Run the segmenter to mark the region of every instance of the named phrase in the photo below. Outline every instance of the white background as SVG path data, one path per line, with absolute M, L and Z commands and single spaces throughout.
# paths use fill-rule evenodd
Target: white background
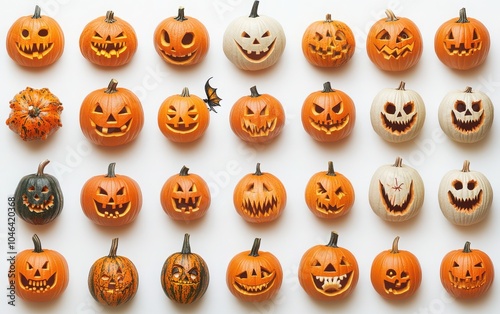
M 500 131 L 495 120 L 489 136 L 478 144 L 455 144 L 442 133 L 437 120 L 437 107 L 447 92 L 471 86 L 488 94 L 495 104 L 500 97 L 498 9 L 494 1 L 388 1 L 262 0 L 258 13 L 271 16 L 281 22 L 287 36 L 287 46 L 279 62 L 267 70 L 255 73 L 238 70 L 226 58 L 222 50 L 222 37 L 226 27 L 235 17 L 248 16 L 253 0 L 130 1 L 126 0 L 40 0 L 36 1 L 2 1 L 0 13 L 0 38 L 4 38 L 9 27 L 20 16 L 33 14 L 35 4 L 42 6 L 42 14 L 55 18 L 64 30 L 66 41 L 64 54 L 56 64 L 41 70 L 21 68 L 10 59 L 4 49 L 0 51 L 1 86 L 0 91 L 0 119 L 4 122 L 9 113 L 9 100 L 27 86 L 38 88 L 47 87 L 63 101 L 62 128 L 45 142 L 24 142 L 5 126 L 0 128 L 1 158 L 0 167 L 0 241 L 1 270 L 0 313 L 155 313 L 161 312 L 234 313 L 326 313 L 333 310 L 352 313 L 436 313 L 491 312 L 500 306 L 498 296 L 500 281 L 495 281 L 489 293 L 478 301 L 464 302 L 451 299 L 440 285 L 439 272 L 440 261 L 448 251 L 461 248 L 466 241 L 489 254 L 496 266 L 500 267 L 497 200 L 493 200 L 492 211 L 486 220 L 476 226 L 458 227 L 447 222 L 439 209 L 437 195 L 439 181 L 448 170 L 461 169 L 464 159 L 471 160 L 471 169 L 487 174 L 496 194 L 500 188 L 497 166 L 499 149 L 495 143 Z M 43 159 L 51 160 L 45 171 L 59 178 L 65 198 L 65 207 L 58 219 L 46 226 L 33 226 L 17 220 L 17 251 L 32 248 L 32 233 L 39 235 L 45 248 L 57 250 L 67 258 L 70 270 L 69 286 L 60 299 L 50 304 L 30 304 L 17 298 L 15 307 L 7 306 L 6 271 L 7 197 L 12 194 L 20 178 L 35 171 Z M 145 113 L 145 125 L 138 139 L 130 145 L 114 149 L 97 147 L 88 142 L 79 129 L 78 115 L 81 102 L 90 91 L 106 87 L 111 78 L 117 79 L 120 86 L 133 90 L 141 99 Z M 299 286 L 296 269 L 303 253 L 313 245 L 327 243 L 332 229 L 340 234 L 339 245 L 348 249 L 357 257 L 360 273 L 358 285 L 348 300 L 334 303 L 314 302 Z M 79 203 L 80 188 L 90 176 L 105 174 L 109 162 L 117 162 L 116 172 L 134 178 L 142 188 L 144 203 L 136 222 L 124 228 L 105 228 L 96 226 L 84 216 Z M 397 156 L 419 171 L 425 184 L 425 202 L 418 216 L 406 223 L 395 224 L 382 221 L 370 210 L 367 194 L 371 176 L 379 166 L 393 163 Z M 386 73 L 379 70 L 368 59 L 365 48 L 366 32 L 375 21 L 384 17 L 388 7 L 399 16 L 411 18 L 419 27 L 423 37 L 424 49 L 419 65 L 404 73 Z M 193 94 L 203 97 L 203 85 L 209 76 L 223 100 L 203 139 L 188 145 L 175 144 L 164 138 L 157 126 L 157 111 L 162 101 L 187 86 Z M 281 262 L 284 273 L 283 286 L 274 300 L 260 304 L 241 303 L 231 295 L 225 284 L 226 265 L 234 255 L 250 248 L 255 237 L 262 237 L 261 250 L 273 252 Z M 390 144 L 378 137 L 371 127 L 369 113 L 373 97 L 383 88 L 396 88 L 403 79 L 407 89 L 418 91 L 426 103 L 427 117 L 420 136 L 410 143 Z M 436 29 L 445 21 L 455 17 L 464 5 L 469 16 L 479 19 L 489 28 L 492 44 L 488 60 L 480 68 L 466 72 L 453 71 L 441 64 L 434 53 L 433 40 Z M 134 26 L 140 45 L 131 63 L 117 70 L 95 67 L 81 56 L 78 45 L 79 33 L 89 21 L 104 14 L 108 9 Z M 321 89 L 324 81 L 331 81 L 332 87 L 348 93 L 356 104 L 357 120 L 353 133 L 341 143 L 321 144 L 311 139 L 301 126 L 300 113 L 303 100 L 310 93 Z M 203 63 L 191 68 L 172 67 L 163 62 L 153 49 L 152 36 L 156 25 L 166 17 L 175 16 L 180 5 L 185 7 L 186 15 L 196 17 L 206 25 L 211 37 L 210 51 Z M 281 101 L 286 111 L 286 125 L 278 139 L 266 145 L 249 145 L 242 142 L 232 133 L 229 124 L 229 109 L 237 99 L 250 93 L 249 88 L 254 84 L 261 93 L 269 93 Z M 235 211 L 232 204 L 233 187 L 242 176 L 253 171 L 259 161 L 264 172 L 271 172 L 282 180 L 288 192 L 288 203 L 284 214 L 275 223 L 264 225 L 247 224 Z M 118 254 L 129 257 L 136 265 L 140 278 L 138 293 L 133 301 L 116 309 L 103 308 L 93 300 L 87 289 L 87 272 L 95 260 L 107 254 L 113 237 L 120 237 Z M 380 251 L 389 249 L 395 235 L 401 236 L 400 249 L 410 250 L 419 258 L 423 273 L 422 285 L 415 297 L 403 303 L 385 301 L 373 290 L 369 276 L 371 262 Z M 180 250 L 185 232 L 190 233 L 192 250 L 204 257 L 210 269 L 210 284 L 204 298 L 189 306 L 180 306 L 170 301 L 163 293 L 159 278 L 162 265 L 167 256 Z M 352 59 L 341 69 L 328 70 L 312 67 L 303 57 L 301 49 L 302 33 L 311 22 L 324 19 L 326 13 L 348 24 L 356 35 L 356 51 Z M 184 164 L 204 178 L 211 186 L 212 204 L 206 216 L 197 222 L 181 223 L 170 220 L 160 207 L 159 192 L 166 179 L 179 171 Z M 356 201 L 350 213 L 338 221 L 322 221 L 309 212 L 304 202 L 304 188 L 311 174 L 326 170 L 328 160 L 333 161 L 337 171 L 347 176 L 355 187 Z

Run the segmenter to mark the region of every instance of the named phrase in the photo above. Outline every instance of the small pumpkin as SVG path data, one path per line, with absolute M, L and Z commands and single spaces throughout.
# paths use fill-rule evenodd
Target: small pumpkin
M 107 11 L 105 16 L 98 17 L 89 22 L 83 29 L 80 35 L 79 42 L 80 51 L 84 58 L 96 65 L 107 67 L 116 67 L 124 65 L 130 62 L 135 54 L 138 44 L 137 36 L 134 29 L 131 24 L 124 20 L 115 16 L 113 11 Z
M 205 180 L 200 176 L 189 172 L 189 168 L 183 166 L 178 174 L 173 175 L 167 179 L 161 190 L 160 197 L 162 208 L 169 217 L 175 220 L 191 221 L 203 217 L 210 206 L 211 198 L 209 187 Z
M 420 59 L 423 51 L 423 40 L 419 28 L 411 19 L 403 17 L 397 17 L 389 8 L 385 12 L 387 17 L 377 21 L 371 26 L 366 39 L 366 50 L 369 58 L 379 69 L 390 72 L 394 72 L 405 71 L 416 65 Z
M 338 238 L 338 234 L 331 231 L 330 241 L 325 245 L 316 245 L 308 249 L 302 256 L 298 269 L 298 277 L 300 285 L 308 295 L 314 299 L 326 301 L 331 301 L 344 299 L 350 295 L 354 290 L 357 284 L 359 277 L 359 269 L 357 261 L 354 255 L 348 249 L 337 246 Z
M 280 23 L 275 19 L 271 17 L 258 14 L 258 9 L 259 1 L 255 0 L 253 4 L 249 17 L 244 16 L 237 18 L 228 25 L 223 36 L 223 51 L 227 58 L 237 67 L 242 70 L 251 71 L 263 70 L 272 66 L 279 60 L 286 46 L 286 37 L 283 29 Z
M 64 256 L 55 250 L 43 249 L 38 235 L 34 234 L 32 238 L 34 246 L 34 250 L 28 249 L 24 250 L 16 254 L 14 266 L 15 266 L 15 291 L 17 296 L 25 301 L 36 302 L 47 302 L 55 300 L 63 294 L 69 282 L 69 270 L 67 262 Z
M 340 90 L 336 90 L 332 89 L 330 81 L 323 84 L 323 90 L 314 92 L 308 95 L 303 103 L 301 113 L 301 119 L 304 130 L 314 139 L 320 142 L 336 142 L 345 138 L 350 135 L 354 127 L 356 115 L 356 110 L 353 100 L 344 92 Z
M 329 68 L 336 68 L 345 64 L 350 60 L 354 53 L 356 44 L 354 34 L 347 24 L 341 21 L 336 20 L 332 20 L 332 16 L 328 12 L 324 20 L 315 21 L 308 26 L 304 32 L 301 42 L 302 44 L 302 51 L 307 61 L 314 66 Z
M 493 199 L 493 190 L 489 181 L 485 175 L 478 171 L 470 171 L 470 161 L 465 160 L 461 170 L 451 170 L 444 175 L 439 186 L 439 194 L 438 199 L 441 210 L 446 219 L 452 223 L 458 225 L 466 226 L 475 224 L 485 219 L 490 210 Z
M 227 267 L 226 276 L 226 283 L 229 290 L 238 300 L 249 302 L 263 302 L 272 299 L 279 291 L 281 287 L 283 279 L 283 273 L 281 265 L 275 255 L 270 252 L 260 251 L 261 238 L 255 238 L 253 245 L 250 251 L 244 251 L 237 254 L 231 259 Z
M 109 163 L 107 175 L 100 175 L 94 176 L 87 180 L 81 189 L 80 198 L 81 207 L 85 216 L 97 225 L 106 226 L 121 226 L 133 222 L 140 212 L 142 205 L 142 194 L 139 184 L 133 179 L 125 175 L 120 175 L 115 173 L 115 169 L 116 163 Z
M 385 299 L 392 300 L 401 300 L 406 299 L 414 295 L 420 286 L 422 278 L 422 272 L 418 258 L 411 252 L 404 250 L 399 250 L 398 245 L 400 237 L 398 236 L 393 240 L 392 249 L 381 252 L 375 257 L 372 263 L 370 276 L 371 282 L 376 292 Z
M 202 298 L 208 288 L 209 282 L 209 269 L 204 259 L 199 255 L 191 251 L 189 239 L 190 235 L 186 233 L 181 251 L 170 255 L 165 261 L 162 268 L 160 280 L 164 292 L 170 300 L 183 304 L 190 304 Z
M 58 130 L 62 125 L 60 116 L 63 108 L 62 104 L 57 96 L 51 93 L 48 88 L 36 89 L 29 87 L 17 93 L 10 102 L 10 113 L 6 123 L 12 131 L 19 135 L 25 141 L 40 140 L 46 140 L 52 134 Z
M 446 291 L 452 296 L 458 299 L 473 299 L 481 297 L 488 291 L 492 284 L 494 279 L 494 265 L 487 253 L 477 249 L 471 250 L 471 243 L 467 240 L 463 249 L 453 250 L 449 252 L 443 257 L 440 268 L 440 276 L 441 282 Z
M 238 214 L 246 221 L 252 223 L 264 223 L 273 221 L 281 216 L 286 206 L 287 196 L 285 188 L 281 181 L 277 177 L 270 173 L 265 172 L 261 172 L 260 163 L 256 163 L 256 172 L 247 174 L 240 179 L 236 185 L 233 192 L 233 204 Z
M 440 126 L 444 133 L 451 139 L 460 143 L 475 143 L 481 141 L 489 132 L 493 123 L 494 117 L 494 107 L 492 102 L 488 95 L 482 91 L 474 90 L 470 87 L 466 87 L 465 91 L 451 91 L 447 93 L 439 105 L 438 116 Z
M 197 64 L 204 60 L 208 52 L 210 41 L 209 33 L 203 23 L 195 18 L 185 15 L 184 11 L 184 7 L 179 7 L 177 16 L 167 18 L 160 22 L 157 26 L 154 33 L 154 46 L 157 53 L 166 63 L 181 66 L 188 66 Z
M 42 16 L 40 7 L 37 4 L 33 15 L 25 16 L 19 18 L 12 24 L 7 33 L 6 40 L 6 44 L 7 52 L 11 59 L 21 66 L 37 68 L 48 66 L 56 62 L 62 55 L 64 51 L 65 39 L 62 29 L 56 20 L 48 16 Z
M 285 124 L 285 113 L 283 107 L 278 99 L 268 94 L 259 94 L 255 85 L 250 88 L 251 95 L 241 97 L 236 101 L 231 109 L 229 118 L 232 131 L 242 140 L 251 143 L 266 143 L 277 137 L 281 132 Z
M 329 160 L 327 172 L 318 172 L 311 176 L 305 188 L 305 200 L 308 207 L 313 214 L 320 218 L 333 219 L 346 215 L 351 209 L 355 200 L 355 196 L 354 189 L 349 179 L 339 172 L 334 171 L 333 162 Z
M 17 216 L 30 224 L 39 225 L 47 224 L 59 216 L 64 206 L 64 197 L 59 182 L 56 177 L 49 174 L 44 173 L 44 169 L 50 161 L 46 159 L 39 164 L 37 173 L 24 176 L 19 182 L 14 193 L 15 203 L 15 211 Z
M 434 39 L 434 49 L 437 56 L 442 63 L 452 69 L 459 70 L 467 70 L 475 68 L 484 63 L 488 55 L 490 47 L 490 36 L 487 27 L 480 21 L 473 18 L 467 17 L 466 9 L 462 8 L 459 12 L 459 17 L 451 19 L 445 22 L 437 29 Z
M 92 296 L 98 303 L 112 307 L 127 303 L 134 298 L 138 290 L 139 278 L 136 267 L 130 259 L 124 256 L 117 255 L 118 242 L 118 238 L 113 238 L 109 254 L 98 259 L 91 266 L 88 277 L 88 285 L 89 291 Z
M 380 166 L 375 172 L 372 177 L 369 188 L 369 203 L 374 213 L 384 220 L 392 222 L 400 222 L 409 220 L 418 214 L 423 203 L 425 194 L 423 181 L 417 170 L 407 165 L 403 165 L 401 157 L 397 157 L 394 164 Z
M 100 146 L 111 147 L 128 144 L 137 138 L 144 125 L 144 114 L 141 102 L 137 96 L 130 90 L 125 88 L 117 88 L 118 80 L 111 79 L 107 88 L 98 89 L 93 91 L 86 96 L 82 102 L 80 109 L 80 118 L 79 116 L 80 127 L 85 137 L 93 143 Z
M 397 143 L 406 142 L 415 138 L 420 132 L 424 124 L 426 113 L 425 105 L 423 100 L 419 94 L 415 91 L 405 89 L 405 82 L 401 81 L 397 89 L 386 88 L 381 90 L 374 98 L 371 106 L 370 115 L 371 123 L 374 130 L 381 138 L 389 142 Z

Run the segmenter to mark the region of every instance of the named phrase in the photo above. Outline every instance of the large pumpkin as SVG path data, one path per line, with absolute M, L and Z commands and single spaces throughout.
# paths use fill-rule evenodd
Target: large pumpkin
M 61 212 L 63 208 L 64 202 L 63 194 L 59 183 L 56 177 L 44 173 L 44 169 L 50 160 L 44 160 L 39 164 L 37 173 L 24 176 L 19 182 L 14 193 L 15 203 L 15 214 L 25 221 L 31 224 L 38 225 L 46 224 L 54 220 Z
M 484 63 L 489 52 L 490 46 L 490 37 L 489 32 L 486 26 L 478 20 L 473 18 L 467 17 L 465 8 L 462 8 L 459 13 L 459 17 L 451 19 L 445 22 L 437 29 L 434 39 L 434 46 L 435 52 L 440 61 L 451 69 L 462 70 L 466 70 L 474 68 Z
M 41 15 L 41 9 L 37 4 L 33 15 L 21 17 L 14 22 L 7 32 L 6 41 L 7 54 L 17 63 L 22 66 L 29 67 L 42 67 L 50 65 L 57 61 L 63 55 L 65 40 L 63 32 L 57 21 L 50 17 Z
M 207 264 L 201 256 L 191 251 L 189 240 L 189 234 L 186 233 L 181 251 L 170 255 L 165 261 L 162 268 L 160 280 L 163 290 L 169 299 L 182 304 L 190 304 L 200 299 L 205 293 L 209 284 L 209 270 Z

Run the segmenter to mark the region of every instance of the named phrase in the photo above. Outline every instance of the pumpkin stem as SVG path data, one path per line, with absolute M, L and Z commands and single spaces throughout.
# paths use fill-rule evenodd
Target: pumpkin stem
M 403 81 L 401 81 L 399 87 L 398 86 L 397 90 L 405 91 L 405 82 Z
M 325 18 L 325 22 L 329 23 L 332 22 L 331 14 L 329 13 L 327 13 Z
M 259 176 L 264 174 L 262 173 L 260 167 L 260 163 L 257 163 L 256 166 L 256 170 L 254 174 L 255 175 Z
M 333 231 L 332 230 L 330 239 L 327 245 L 325 246 L 336 248 L 339 246 L 337 244 L 339 235 L 335 232 Z
M 464 92 L 467 93 L 472 93 L 472 87 L 468 86 L 467 86 Z
M 322 92 L 324 93 L 333 92 L 336 91 L 332 89 L 331 85 L 332 84 L 328 81 L 323 84 L 323 88 Z
M 117 177 L 116 176 L 115 171 L 115 167 L 116 163 L 114 162 L 113 162 L 108 165 L 108 171 L 106 177 L 111 178 Z
M 463 8 L 461 10 L 460 8 L 459 15 L 459 19 L 455 22 L 458 23 L 467 23 L 471 22 L 467 19 L 466 10 L 467 9 Z
M 463 253 L 471 253 L 472 251 L 470 247 L 471 243 L 468 241 L 467 240 L 464 246 Z
M 402 167 L 402 158 L 399 156 L 398 156 L 395 161 L 395 162 L 393 166 L 396 167 Z
M 32 105 L 31 104 L 28 108 L 28 115 L 33 118 L 37 117 L 40 113 L 40 108 Z
M 251 18 L 255 18 L 259 17 L 258 12 L 257 13 L 258 9 L 259 1 L 255 0 L 257 1 L 254 1 L 251 11 L 251 12 L 249 16 Z
M 190 97 L 189 89 L 186 87 L 184 87 L 181 94 L 181 97 Z
M 181 169 L 179 175 L 182 176 L 188 176 L 188 174 L 189 168 L 184 165 Z
M 470 172 L 470 161 L 466 160 L 465 160 L 463 164 L 462 170 L 460 171 L 465 172 Z
M 328 163 L 328 170 L 326 174 L 326 175 L 331 176 L 336 176 L 336 174 L 334 170 L 333 163 L 334 162 L 330 161 Z
M 393 22 L 399 20 L 399 18 L 395 16 L 395 15 L 392 10 L 388 9 L 384 11 L 387 16 L 386 22 Z
M 177 21 L 181 21 L 180 22 L 187 20 L 187 18 L 185 16 L 184 11 L 184 7 L 180 6 L 178 10 L 178 14 L 177 17 L 173 18 Z
M 35 7 L 34 16 L 33 14 L 32 18 L 35 19 L 41 18 L 41 9 L 37 4 Z
M 110 10 L 106 12 L 105 20 L 103 20 L 107 23 L 112 23 L 116 22 L 116 19 L 114 17 L 114 12 Z
M 252 248 L 249 254 L 249 256 L 256 257 L 260 256 L 259 255 L 258 251 L 259 251 L 261 240 L 261 238 L 255 238 Z
M 33 252 L 38 253 L 39 253 L 43 252 L 42 245 L 41 246 L 41 241 L 37 234 L 34 234 L 32 238 L 34 244 L 34 248 Z
M 113 93 L 118 92 L 117 87 L 118 81 L 115 79 L 111 79 L 106 90 L 104 92 L 108 94 L 112 94 Z
M 190 242 L 189 241 L 190 236 L 187 232 L 184 236 L 183 246 L 182 247 L 181 254 L 191 254 Z
M 258 92 L 256 86 L 252 86 L 250 89 L 251 93 L 250 97 L 252 97 L 252 98 L 261 96 Z
M 116 257 L 117 255 L 118 242 L 118 238 L 113 238 L 112 241 L 111 247 L 109 252 L 108 257 Z
M 395 254 L 399 253 L 399 250 L 398 245 L 400 237 L 398 236 L 397 235 L 393 242 L 391 252 L 389 252 Z
M 38 167 L 37 174 L 35 175 L 39 176 L 42 176 L 44 173 L 44 169 L 46 165 L 50 162 L 47 158 L 46 160 L 42 161 L 39 165 Z

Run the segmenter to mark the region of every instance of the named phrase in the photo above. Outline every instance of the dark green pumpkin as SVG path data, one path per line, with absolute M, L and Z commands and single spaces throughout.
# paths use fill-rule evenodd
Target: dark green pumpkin
M 24 176 L 19 182 L 14 194 L 15 202 L 15 212 L 20 218 L 31 224 L 38 225 L 47 224 L 56 218 L 62 210 L 63 206 L 63 194 L 58 181 L 54 176 L 43 173 L 45 166 L 51 161 L 45 160 L 39 164 L 37 173 Z
M 161 282 L 163 290 L 169 299 L 182 304 L 189 304 L 201 298 L 207 290 L 209 283 L 209 272 L 207 264 L 202 257 L 197 254 L 191 252 L 189 240 L 189 234 L 185 233 L 184 240 L 181 252 L 175 253 L 169 256 L 164 263 L 161 274 Z

